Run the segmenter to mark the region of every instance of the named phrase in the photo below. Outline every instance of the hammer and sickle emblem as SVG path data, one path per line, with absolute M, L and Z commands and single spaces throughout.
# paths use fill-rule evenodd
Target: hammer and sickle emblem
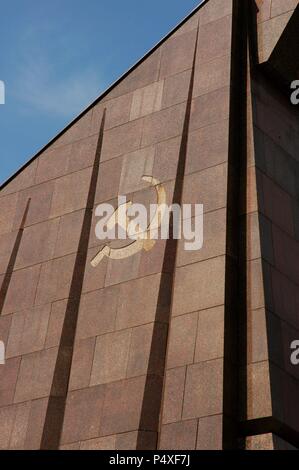
M 151 186 L 155 188 L 157 196 L 157 209 L 146 231 L 143 232 L 140 230 L 137 235 L 137 239 L 125 247 L 119 248 L 112 248 L 108 246 L 103 247 L 97 255 L 92 259 L 91 264 L 93 267 L 97 267 L 102 260 L 106 257 L 116 260 L 119 259 L 124 259 L 134 255 L 143 249 L 146 251 L 150 251 L 154 246 L 157 239 L 153 239 L 153 235 L 157 233 L 164 217 L 166 205 L 166 193 L 164 188 L 160 182 L 155 178 L 151 176 L 143 176 L 142 180 L 149 182 Z M 123 205 L 118 207 L 107 223 L 107 228 L 110 229 L 117 223 L 121 227 L 127 232 L 128 223 L 127 210 L 133 203 L 130 201 L 125 204 L 125 211 Z

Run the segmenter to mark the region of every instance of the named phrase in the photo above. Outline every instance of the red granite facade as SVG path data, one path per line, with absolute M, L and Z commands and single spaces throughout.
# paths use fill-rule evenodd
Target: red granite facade
M 298 75 L 294 29 L 298 28 L 298 1 L 207 0 L 0 189 L 0 338 L 6 346 L 6 363 L 0 366 L 0 449 L 299 449 L 299 367 L 290 363 L 290 343 L 299 338 L 299 112 L 290 102 L 289 85 Z M 200 203 L 204 205 L 204 245 L 200 251 L 185 251 L 183 240 L 158 240 L 153 248 L 119 260 L 104 258 L 96 268 L 90 262 L 104 244 L 95 237 L 95 206 L 104 201 L 117 206 L 117 195 L 127 195 L 131 200 L 147 205 L 155 201 L 155 190 L 141 179 L 146 172 L 163 182 L 169 204 Z

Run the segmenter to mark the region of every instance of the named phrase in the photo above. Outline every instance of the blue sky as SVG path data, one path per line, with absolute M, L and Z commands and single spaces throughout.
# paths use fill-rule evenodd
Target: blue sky
M 1 0 L 0 33 L 1 54 L 0 59 L 0 79 L 6 83 L 6 104 L 0 106 L 0 184 L 4 181 L 28 160 L 83 109 L 124 72 L 130 67 L 191 11 L 201 0 L 152 0 L 148 2 L 141 0 L 50 0 Z

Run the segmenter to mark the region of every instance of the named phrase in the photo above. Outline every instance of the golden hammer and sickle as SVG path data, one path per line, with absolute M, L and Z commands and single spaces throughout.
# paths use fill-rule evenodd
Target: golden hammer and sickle
M 104 257 L 108 257 L 115 260 L 127 258 L 137 253 L 143 249 L 147 251 L 151 250 L 157 241 L 151 238 L 158 230 L 161 225 L 164 216 L 166 204 L 166 193 L 164 188 L 160 182 L 155 178 L 151 176 L 143 176 L 142 180 L 146 181 L 155 187 L 157 195 L 157 210 L 147 229 L 143 234 L 140 230 L 138 239 L 126 246 L 121 248 L 112 248 L 108 246 L 103 247 L 97 255 L 92 259 L 91 264 L 93 267 L 97 267 Z M 118 214 L 126 214 L 126 211 L 120 211 L 121 206 L 119 206 L 111 217 L 107 223 L 107 229 L 112 228 L 117 223 L 127 232 L 128 220 L 127 215 L 122 217 Z M 128 207 L 133 203 L 130 201 L 126 203 L 126 207 Z

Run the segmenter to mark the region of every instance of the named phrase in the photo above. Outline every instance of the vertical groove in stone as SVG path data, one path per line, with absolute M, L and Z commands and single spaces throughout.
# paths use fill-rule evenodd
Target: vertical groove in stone
M 104 110 L 100 130 L 98 142 L 92 172 L 87 200 L 82 226 L 77 253 L 74 266 L 68 301 L 65 314 L 52 383 L 44 425 L 41 443 L 41 449 L 58 449 L 60 442 L 64 419 L 69 382 L 78 317 L 82 289 L 85 272 L 89 240 L 92 223 L 92 218 L 99 170 L 105 123 L 105 116 L 106 110 Z
M 11 280 L 14 269 L 22 238 L 26 221 L 28 215 L 31 199 L 30 197 L 27 202 L 19 229 L 14 244 L 4 277 L 1 287 L 0 292 L 0 316 L 2 313 Z
M 242 231 L 241 250 L 240 256 L 243 256 L 244 269 L 241 275 L 242 283 L 241 287 L 242 291 L 244 308 L 241 312 L 239 323 L 239 336 L 238 351 L 240 358 L 238 365 L 239 369 L 239 378 L 238 389 L 239 397 L 238 420 L 238 427 L 239 447 L 246 450 L 246 438 L 242 431 L 242 422 L 247 419 L 248 384 L 247 383 L 248 341 L 248 325 L 247 274 L 247 240 L 250 235 L 248 232 L 249 228 L 247 222 L 247 199 L 245 191 L 247 190 L 247 177 L 248 169 L 247 160 L 254 156 L 248 154 L 248 151 L 254 153 L 253 114 L 252 87 L 252 76 L 254 72 L 254 66 L 258 61 L 257 30 L 257 16 L 258 10 L 255 1 L 250 0 L 248 10 L 248 15 L 246 47 L 246 52 L 247 56 L 246 67 L 247 78 L 246 85 L 246 122 L 244 126 L 247 135 L 244 135 L 247 155 L 244 164 L 241 176 L 244 182 L 244 190 L 242 194 L 241 207 L 243 210 Z
M 246 193 L 247 183 L 246 178 L 247 156 L 247 52 L 248 20 L 250 13 L 249 5 L 252 0 L 233 0 L 233 14 L 231 58 L 230 113 L 227 188 L 227 225 L 225 283 L 224 351 L 223 394 L 223 449 L 236 449 L 240 446 L 238 424 L 241 403 L 246 403 L 246 386 L 241 393 L 240 382 L 240 363 L 246 362 L 247 334 L 246 317 L 247 313 L 246 298 L 246 213 L 242 221 L 242 210 L 246 205 Z
M 159 289 L 157 302 L 157 306 L 153 329 L 150 353 L 140 419 L 136 449 L 141 451 L 143 447 L 142 440 L 142 431 L 154 431 L 157 436 L 157 448 L 159 448 L 158 440 L 160 432 L 161 420 L 161 413 L 163 406 L 163 397 L 165 377 L 166 359 L 173 292 L 178 240 L 172 238 L 173 219 L 171 215 L 169 226 L 169 238 L 166 243 L 163 260 L 163 264 Z M 181 205 L 182 201 L 183 189 L 186 161 L 189 130 L 194 82 L 195 69 L 199 29 L 196 37 L 194 55 L 184 121 L 177 168 L 172 204 L 177 204 Z M 154 374 L 155 364 L 157 354 L 156 349 L 159 347 L 160 354 L 163 354 L 162 371 L 158 374 Z M 163 323 L 168 330 L 163 338 L 163 344 L 161 347 L 161 334 L 160 329 L 161 323 L 158 319 L 161 315 L 163 309 Z M 164 309 L 167 310 L 165 314 Z M 151 428 L 149 428 L 149 421 Z

